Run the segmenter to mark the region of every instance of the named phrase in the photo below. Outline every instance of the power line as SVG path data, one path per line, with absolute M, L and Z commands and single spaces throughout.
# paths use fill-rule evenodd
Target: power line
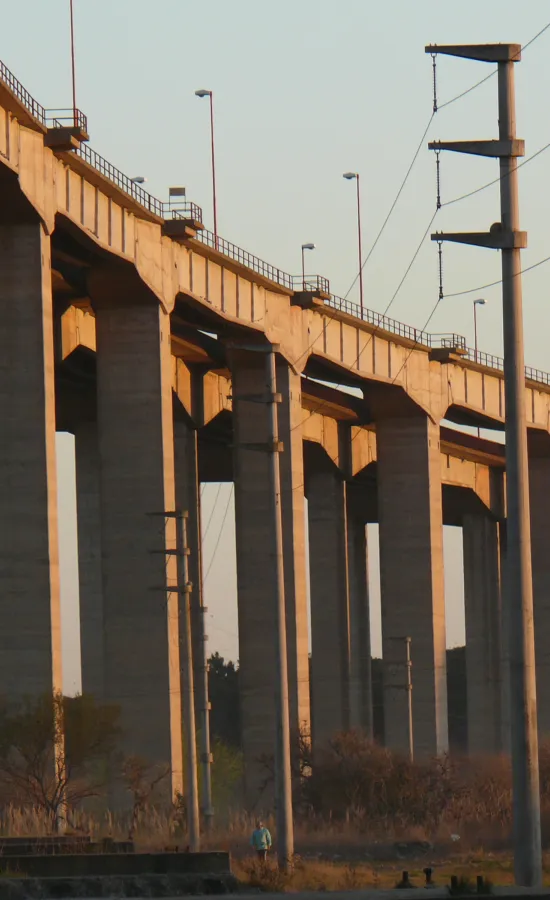
M 229 508 L 233 495 L 234 489 L 234 485 L 232 482 L 227 502 L 216 543 L 206 572 L 203 579 L 203 584 L 205 583 L 213 565 L 220 542 Z
M 206 537 L 215 512 L 221 490 L 222 485 L 221 482 L 218 486 L 217 493 L 212 507 L 208 521 L 206 525 L 202 536 L 202 540 L 205 540 Z
M 366 257 L 361 266 L 361 272 L 370 258 L 378 242 L 381 237 L 403 191 L 417 159 L 435 114 L 436 113 L 432 113 L 407 170 L 395 197 L 376 237 L 368 252 Z M 346 299 L 356 283 L 359 277 L 359 272 L 355 277 L 344 297 Z
M 500 176 L 469 192 L 445 202 L 441 204 L 443 208 L 461 201 L 477 194 L 509 177 L 510 173 L 506 173 L 504 177 Z M 517 165 L 516 169 L 522 168 L 524 166 L 535 159 L 550 148 L 550 141 L 547 144 Z
M 474 91 L 496 74 L 497 70 L 496 68 L 486 76 L 465 90 L 441 104 L 438 104 L 437 108 L 431 115 L 427 125 L 403 180 L 378 233 L 365 258 L 361 266 L 361 272 L 370 258 L 383 233 L 408 180 L 419 154 L 428 131 L 436 112 L 456 102 Z M 550 21 L 541 29 L 522 47 L 523 52 L 529 47 L 550 28 Z M 358 272 L 344 297 L 346 299 L 360 277 Z
M 500 279 L 493 282 L 482 285 L 466 290 L 445 294 L 443 298 L 447 299 L 465 295 L 481 291 L 501 284 L 503 279 Z M 524 274 L 550 261 L 550 256 L 542 259 L 535 263 L 521 270 L 515 277 Z

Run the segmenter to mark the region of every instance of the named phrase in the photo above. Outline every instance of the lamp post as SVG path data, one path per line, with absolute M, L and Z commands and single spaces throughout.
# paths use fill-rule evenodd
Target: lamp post
M 305 270 L 305 250 L 314 250 L 316 245 L 313 243 L 305 243 L 301 245 L 302 274 L 302 288 L 305 292 L 306 287 Z
M 361 215 L 360 190 L 360 178 L 359 173 L 347 172 L 342 175 L 347 180 L 356 180 L 357 198 L 357 219 L 358 241 L 359 269 L 360 302 L 361 314 L 364 307 L 363 282 L 362 246 Z
M 474 300 L 473 305 L 474 327 L 474 338 L 475 360 L 476 364 L 478 360 L 478 347 L 477 324 L 477 311 L 476 307 L 479 305 L 485 305 L 486 301 L 482 298 Z
M 217 237 L 218 233 L 217 222 L 217 210 L 216 187 L 215 162 L 214 118 L 213 109 L 213 92 L 210 90 L 200 89 L 195 91 L 195 95 L 200 98 L 208 97 L 210 104 L 210 120 L 211 142 L 211 157 L 212 179 L 213 210 L 214 228 L 214 233 L 216 241 L 216 249 L 217 247 Z
M 147 182 L 147 178 L 143 176 L 137 176 L 130 178 L 130 181 L 135 184 L 143 184 Z
M 486 301 L 482 298 L 479 298 L 473 301 L 474 330 L 474 346 L 475 362 L 478 363 L 478 344 L 477 321 L 477 306 L 480 305 L 480 306 L 485 305 Z M 478 425 L 477 432 L 480 438 L 480 428 Z
M 76 114 L 76 86 L 75 63 L 74 25 L 74 19 L 73 0 L 70 0 L 70 28 L 71 50 L 72 81 L 73 112 L 73 124 L 75 128 L 77 127 Z

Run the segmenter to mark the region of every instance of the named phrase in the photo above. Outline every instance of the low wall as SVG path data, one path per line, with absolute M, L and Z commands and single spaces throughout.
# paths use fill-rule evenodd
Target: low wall
M 46 855 L 31 855 L 11 856 L 0 859 L 0 868 L 3 874 L 44 878 L 79 878 L 91 876 L 116 876 L 167 875 L 175 874 L 188 875 L 230 875 L 230 854 L 225 852 L 185 853 L 143 853 L 97 853 Z

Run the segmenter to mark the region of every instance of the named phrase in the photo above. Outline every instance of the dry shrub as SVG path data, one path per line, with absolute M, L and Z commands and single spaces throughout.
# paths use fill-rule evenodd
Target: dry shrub
M 310 777 L 302 783 L 303 799 L 315 818 L 352 822 L 358 830 L 386 836 L 419 836 L 423 833 L 433 836 L 458 830 L 463 836 L 480 831 L 480 826 L 490 826 L 492 835 L 508 834 L 511 818 L 511 776 L 510 763 L 508 757 L 453 758 L 449 756 L 413 763 L 408 758 L 371 742 L 357 731 L 336 735 L 323 754 L 318 754 Z M 550 822 L 550 747 L 544 746 L 541 752 L 541 786 L 546 797 Z

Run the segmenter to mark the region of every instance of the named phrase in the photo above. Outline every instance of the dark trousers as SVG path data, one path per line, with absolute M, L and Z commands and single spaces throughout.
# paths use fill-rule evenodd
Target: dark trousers
M 266 862 L 267 858 L 267 849 L 260 849 L 256 850 L 258 858 L 263 862 Z

